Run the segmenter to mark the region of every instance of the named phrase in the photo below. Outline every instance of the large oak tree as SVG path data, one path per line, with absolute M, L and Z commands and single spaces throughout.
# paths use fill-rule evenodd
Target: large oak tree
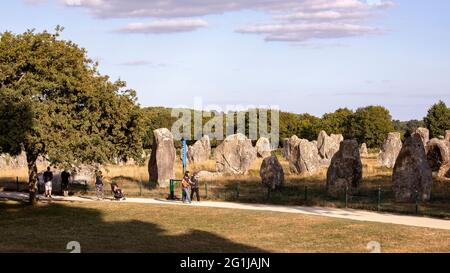
M 143 130 L 140 109 L 136 102 L 135 91 L 126 89 L 124 81 L 111 82 L 108 77 L 99 74 L 97 64 L 88 58 L 86 50 L 72 42 L 60 39 L 61 28 L 57 26 L 56 33 L 42 32 L 38 33 L 32 30 L 19 34 L 4 32 L 0 36 L 0 152 L 18 156 L 24 150 L 28 161 L 30 202 L 34 204 L 36 200 L 37 170 L 36 161 L 39 156 L 45 156 L 52 164 L 76 166 L 81 164 L 106 163 L 118 158 L 133 158 L 137 160 L 141 159 Z

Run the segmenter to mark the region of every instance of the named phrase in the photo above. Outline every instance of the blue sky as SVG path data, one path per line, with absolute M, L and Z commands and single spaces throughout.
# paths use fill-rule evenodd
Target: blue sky
M 19 0 L 3 1 L 0 31 L 8 30 L 19 33 L 31 28 L 53 30 L 57 24 L 65 27 L 62 37 L 74 41 L 87 49 L 90 57 L 99 61 L 101 73 L 127 81 L 129 87 L 137 90 L 140 104 L 144 106 L 193 106 L 195 97 L 202 97 L 204 104 L 217 104 L 223 107 L 228 104 L 255 105 L 277 105 L 283 110 L 299 113 L 307 112 L 318 116 L 341 107 L 356 108 L 373 104 L 387 107 L 395 119 L 421 119 L 432 104 L 440 100 L 450 104 L 450 13 L 450 0 L 421 1 L 417 0 L 370 1 L 356 0 L 252 0 L 239 1 L 199 0 L 156 0 L 152 1 L 132 0 Z

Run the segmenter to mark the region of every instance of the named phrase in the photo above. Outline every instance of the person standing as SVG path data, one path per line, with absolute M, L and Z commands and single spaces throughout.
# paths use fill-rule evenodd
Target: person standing
M 103 187 L 103 176 L 101 171 L 98 171 L 96 177 L 95 183 L 96 189 L 96 193 L 97 197 L 99 200 L 104 198 Z
M 190 182 L 189 173 L 187 170 L 183 178 L 181 183 L 182 189 L 182 202 L 184 203 L 188 202 L 191 203 L 190 194 L 189 195 Z
M 44 172 L 43 177 L 45 188 L 45 197 L 53 198 L 52 197 L 52 188 L 53 172 L 50 171 L 50 167 L 47 167 L 47 171 Z
M 199 179 L 198 174 L 194 174 L 191 178 L 190 181 L 191 191 L 190 200 L 193 200 L 194 196 L 194 192 L 196 195 L 198 203 L 199 201 L 200 203 L 199 186 Z
M 70 176 L 71 176 L 69 172 L 65 169 L 61 174 L 61 189 L 63 197 L 68 195 L 68 190 L 69 180 Z

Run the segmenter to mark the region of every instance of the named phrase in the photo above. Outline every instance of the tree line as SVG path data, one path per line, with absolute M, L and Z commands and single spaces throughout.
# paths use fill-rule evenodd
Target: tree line
M 296 135 L 301 138 L 312 140 L 316 140 L 319 132 L 323 130 L 330 134 L 341 134 L 347 139 L 356 139 L 360 143 L 365 143 L 370 148 L 380 148 L 388 133 L 396 131 L 401 133 L 402 138 L 406 137 L 419 127 L 427 127 L 430 131 L 430 137 L 436 137 L 443 136 L 446 130 L 450 130 L 450 109 L 442 100 L 430 107 L 426 116 L 423 120 L 415 120 L 405 121 L 393 120 L 388 109 L 382 106 L 370 106 L 359 108 L 354 111 L 347 108 L 341 108 L 331 113 L 327 113 L 320 117 L 316 117 L 307 113 L 303 114 L 298 114 L 287 112 L 279 112 L 279 121 L 280 145 L 282 145 L 283 139 Z M 146 133 L 143 141 L 145 149 L 150 149 L 152 144 L 152 130 L 164 127 L 170 129 L 177 118 L 171 115 L 173 109 L 161 107 L 147 107 L 142 109 Z M 225 121 L 227 116 L 231 113 L 208 113 L 202 119 L 204 125 L 212 116 L 223 115 L 222 119 Z M 248 133 L 249 127 L 249 117 L 247 111 L 246 116 L 246 133 Z M 191 140 L 193 139 L 194 133 L 192 128 Z M 218 142 L 213 141 L 213 146 Z M 193 116 L 194 110 L 190 110 Z M 237 113 L 232 113 L 236 117 Z M 270 121 L 268 126 L 270 131 Z
M 13 156 L 25 152 L 28 165 L 30 203 L 35 204 L 36 200 L 37 169 L 36 162 L 38 157 L 43 156 L 52 164 L 61 168 L 110 163 L 120 159 L 133 159 L 141 163 L 143 149 L 151 148 L 154 129 L 165 127 L 170 129 L 178 117 L 172 117 L 170 108 L 156 107 L 143 108 L 138 104 L 135 90 L 127 88 L 124 80 L 111 81 L 107 75 L 102 75 L 98 69 L 98 64 L 88 57 L 86 49 L 80 47 L 73 42 L 60 39 L 60 34 L 63 28 L 58 26 L 54 33 L 29 30 L 20 34 L 9 32 L 0 33 L 0 153 L 7 153 Z M 280 140 L 294 135 L 311 140 L 316 138 L 321 129 L 331 133 L 341 133 L 347 138 L 355 138 L 371 147 L 379 146 L 388 132 L 395 130 L 402 131 L 405 135 L 416 127 L 423 124 L 430 129 L 431 136 L 443 135 L 445 130 L 450 128 L 450 109 L 441 101 L 431 107 L 423 121 L 413 121 L 405 122 L 393 121 L 388 110 L 380 106 L 368 106 L 354 111 L 344 108 L 324 115 L 320 118 L 307 114 L 298 114 L 283 112 L 279 114 Z M 203 116 L 203 123 L 211 118 Z M 217 141 L 213 141 L 212 145 L 217 145 Z

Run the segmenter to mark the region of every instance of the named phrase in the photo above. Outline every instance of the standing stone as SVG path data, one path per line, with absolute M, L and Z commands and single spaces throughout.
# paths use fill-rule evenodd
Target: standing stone
M 15 158 L 15 162 L 16 168 L 26 168 L 28 166 L 27 161 L 26 153 L 24 152 L 23 151 L 20 155 Z
M 0 169 L 9 169 L 11 165 L 12 157 L 8 154 L 1 154 L 0 157 Z
M 427 157 L 425 153 L 425 150 L 421 136 L 418 134 L 413 134 L 408 138 L 407 138 L 399 154 L 394 167 L 393 174 L 393 188 L 396 201 L 401 202 L 411 202 L 415 200 L 417 194 L 418 199 L 424 201 L 429 200 L 432 186 L 432 171 L 427 161 Z
M 72 183 L 81 184 L 86 184 L 84 183 L 90 184 L 94 184 L 95 180 L 95 167 L 91 166 L 83 165 L 79 167 L 74 169 L 71 173 L 71 181 Z
M 444 140 L 445 138 L 445 140 L 450 142 L 450 130 L 446 130 Z
M 22 153 L 16 156 L 11 156 L 8 154 L 4 154 L 0 155 L 0 169 L 15 169 L 26 168 L 27 166 L 27 160 L 25 152 L 22 152 Z
M 430 168 L 431 166 L 432 171 L 437 172 L 438 177 L 443 177 L 450 178 L 450 142 L 448 141 L 438 139 L 434 138 L 428 142 L 426 149 L 427 153 L 427 158 Z
M 429 140 L 429 129 L 420 127 L 416 129 L 415 131 L 416 135 L 417 133 L 421 138 L 425 149 L 427 146 L 427 144 Z
M 37 160 L 36 162 L 37 166 L 44 166 L 46 167 L 52 164 L 47 160 L 48 159 L 44 156 L 38 156 Z M 24 155 L 25 157 L 26 159 L 26 155 Z M 26 164 L 25 166 L 27 166 Z
M 368 158 L 369 156 L 369 155 L 366 143 L 363 143 L 360 147 L 360 154 L 361 158 Z
M 399 153 L 402 148 L 402 145 L 400 133 L 396 132 L 392 132 L 394 133 L 389 133 L 383 144 L 381 152 L 378 157 L 378 161 L 381 166 L 389 168 L 393 168 L 395 164 L 395 162 Z
M 357 140 L 344 140 L 340 145 L 340 149 L 333 157 L 327 172 L 327 191 L 330 196 L 337 198 L 345 194 L 345 189 L 347 188 L 349 193 L 357 191 L 362 181 L 362 164 Z
M 137 165 L 137 162 L 132 158 L 115 158 L 114 160 L 114 164 L 120 166 L 132 166 Z
M 187 150 L 187 158 L 190 163 L 200 163 L 209 160 L 211 152 L 211 147 L 210 140 L 208 135 L 204 135 L 200 140 L 196 141 L 194 145 L 190 146 Z
M 292 152 L 295 146 L 300 142 L 300 138 L 299 138 L 295 135 L 293 135 L 289 140 L 289 150 L 291 155 L 292 153 Z
M 320 169 L 321 165 L 321 159 L 319 155 L 317 147 L 315 144 L 304 139 L 299 139 L 295 146 L 291 150 L 291 154 L 289 162 L 290 169 L 291 173 L 312 175 Z
M 256 150 L 253 146 L 251 140 L 244 135 L 239 133 L 240 134 L 231 135 L 226 138 L 215 150 L 216 170 L 221 173 L 234 174 L 246 174 L 255 160 L 257 156 Z
M 154 136 L 153 141 L 151 157 L 149 163 L 148 168 L 150 176 L 150 182 L 155 183 L 160 187 L 168 187 L 170 183 L 170 179 L 174 179 L 174 163 L 176 155 L 176 151 L 174 145 L 173 136 L 171 132 L 165 128 L 157 129 L 152 132 Z
M 285 138 L 283 141 L 283 155 L 285 159 L 289 159 L 290 153 L 290 146 L 289 144 L 290 140 L 289 138 Z
M 269 156 L 271 157 L 266 157 L 263 161 L 260 170 L 260 176 L 262 180 L 262 183 L 270 189 L 273 190 L 280 188 L 284 183 L 284 173 L 283 169 L 276 156 Z
M 265 137 L 260 137 L 262 138 L 259 138 L 256 144 L 256 148 L 258 157 L 265 158 L 270 156 L 271 154 L 271 145 L 269 139 Z
M 326 159 L 330 160 L 339 149 L 340 143 L 344 140 L 343 136 L 339 134 L 340 135 L 337 135 L 333 134 L 329 137 L 325 131 L 321 131 L 319 134 L 317 141 L 317 145 L 320 156 L 324 159 Z

